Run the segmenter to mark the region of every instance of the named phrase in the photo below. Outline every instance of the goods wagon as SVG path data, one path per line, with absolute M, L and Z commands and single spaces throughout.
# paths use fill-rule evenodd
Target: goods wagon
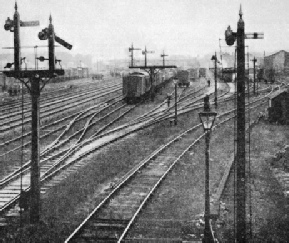
M 0 76 L 0 82 L 2 91 L 7 92 L 11 96 L 17 95 L 21 93 L 21 82 L 18 80 L 12 77 L 8 77 L 1 73 Z
M 172 79 L 176 74 L 176 71 L 174 70 L 164 70 L 162 73 L 163 77 L 163 81 L 168 81 Z
M 234 82 L 235 80 L 236 74 L 234 68 L 224 68 L 222 72 L 224 82 Z
M 3 92 L 6 88 L 6 81 L 5 76 L 1 71 L 0 73 L 0 81 L 1 89 Z
M 190 81 L 197 81 L 197 80 L 199 77 L 199 68 L 190 68 L 192 69 L 188 69 L 189 73 L 189 77 Z
M 153 83 L 155 86 L 159 86 L 163 81 L 164 83 L 163 73 L 162 72 L 158 72 L 157 74 L 156 72 L 155 79 L 154 78 Z
M 189 71 L 183 70 L 179 70 L 176 75 L 175 77 L 178 79 L 178 85 L 180 86 L 184 86 L 188 87 L 190 84 L 189 75 Z
M 71 68 L 69 69 L 64 69 L 64 75 L 58 76 L 57 77 L 52 79 L 51 82 L 61 82 L 65 81 L 78 79 L 83 78 L 88 78 L 90 76 L 90 72 L 88 68 Z
M 271 69 L 265 69 L 264 74 L 264 80 L 266 83 L 269 82 L 274 83 L 276 79 L 276 75 L 275 70 L 274 68 L 269 68 Z
M 152 96 L 174 76 L 174 72 L 170 71 L 167 71 L 163 70 L 165 71 L 160 71 L 154 75 L 154 77 L 151 84 L 150 76 L 146 73 L 142 72 L 134 72 L 127 75 L 123 77 L 123 94 L 124 100 L 128 103 L 136 103 L 144 99 L 152 92 Z
M 104 76 L 103 74 L 92 74 L 92 80 L 102 80 Z
M 207 76 L 207 69 L 205 68 L 199 68 L 199 77 L 203 77 L 206 78 Z
M 147 94 L 151 87 L 149 76 L 148 74 L 139 72 L 135 72 L 123 77 L 123 92 L 124 100 L 128 103 L 136 103 L 142 100 Z
M 264 73 L 264 69 L 263 68 L 259 68 L 261 69 L 257 70 L 257 78 L 259 81 L 260 82 L 262 81 L 260 80 L 265 80 Z

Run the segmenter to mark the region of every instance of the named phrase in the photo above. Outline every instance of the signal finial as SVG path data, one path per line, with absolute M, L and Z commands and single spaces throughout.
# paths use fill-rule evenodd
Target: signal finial
M 240 6 L 239 15 L 242 20 L 243 11 L 242 13 L 242 7 L 240 3 Z
M 52 24 L 52 19 L 51 12 L 49 18 L 50 24 Z
M 17 5 L 17 1 L 15 1 L 15 10 L 16 12 L 18 8 Z

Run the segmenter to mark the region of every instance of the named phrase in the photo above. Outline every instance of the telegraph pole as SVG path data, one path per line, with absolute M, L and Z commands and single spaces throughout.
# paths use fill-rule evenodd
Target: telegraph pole
M 255 80 L 255 64 L 257 61 L 257 60 L 254 56 L 254 59 L 250 61 L 254 62 L 253 63 L 254 69 L 254 77 L 253 75 L 254 81 L 253 79 L 254 85 L 254 91 L 253 91 L 255 96 L 256 92 L 256 88 L 255 83 L 256 78 Z
M 236 166 L 236 174 L 237 180 L 236 187 L 236 217 L 237 221 L 236 230 L 236 239 L 238 243 L 246 243 L 246 169 L 246 159 L 245 155 L 246 151 L 245 122 L 245 39 L 263 39 L 262 33 L 245 33 L 245 25 L 241 15 L 243 15 L 241 5 L 240 7 L 239 16 L 240 16 L 239 20 L 237 24 L 237 32 L 232 32 L 230 25 L 225 32 L 225 38 L 228 45 L 233 45 L 236 39 L 237 41 L 237 143 Z

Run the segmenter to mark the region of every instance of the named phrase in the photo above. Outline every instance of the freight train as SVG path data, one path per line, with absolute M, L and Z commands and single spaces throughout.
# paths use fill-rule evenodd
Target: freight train
M 206 78 L 207 76 L 207 68 L 199 68 L 199 77 L 203 77 Z
M 21 82 L 18 80 L 14 78 L 10 77 L 8 77 L 1 72 L 0 75 L 0 83 L 1 89 L 3 92 L 7 92 L 10 96 L 15 96 L 20 94 L 21 92 Z
M 190 81 L 197 81 L 199 77 L 199 68 L 192 68 L 188 69 L 189 73 L 189 77 Z
M 162 72 L 158 72 L 154 77 L 151 84 L 150 76 L 147 73 L 143 72 L 136 72 L 130 73 L 127 75 L 123 77 L 123 94 L 124 100 L 128 103 L 137 103 L 143 100 L 152 92 L 153 95 L 159 89 L 163 86 L 170 80 L 174 77 L 175 73 L 172 71 L 166 71 Z
M 234 82 L 235 80 L 236 74 L 236 70 L 233 68 L 223 68 L 222 73 L 223 78 L 224 82 L 228 83 L 229 82 Z
M 64 73 L 65 72 L 63 76 L 58 76 L 52 79 L 51 82 L 61 82 L 71 80 L 79 79 L 83 78 L 87 78 L 90 77 L 90 73 L 88 68 L 72 68 L 68 69 L 64 69 Z
M 191 69 L 183 70 L 178 70 L 176 75 L 175 78 L 178 79 L 178 85 L 181 87 L 186 86 L 187 88 L 190 84 L 190 81 L 197 81 L 199 78 L 199 68 L 189 68 Z
M 92 80 L 102 80 L 104 76 L 103 74 L 92 74 Z
M 175 78 L 178 79 L 178 86 L 181 87 L 186 86 L 187 88 L 190 84 L 190 72 L 186 70 L 178 70 L 176 75 Z

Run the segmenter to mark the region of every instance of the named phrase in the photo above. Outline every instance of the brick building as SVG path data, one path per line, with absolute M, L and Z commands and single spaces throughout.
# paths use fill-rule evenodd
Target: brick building
M 271 79 L 274 75 L 281 74 L 289 74 L 289 52 L 287 52 L 283 50 L 281 50 L 281 51 L 265 57 L 264 61 L 265 77 L 266 75 L 267 79 Z
M 281 90 L 277 92 L 274 92 L 269 98 L 268 117 L 270 122 L 277 122 L 280 124 L 284 124 L 288 125 L 289 123 L 289 111 L 288 106 L 289 108 L 289 94 L 287 90 Z

